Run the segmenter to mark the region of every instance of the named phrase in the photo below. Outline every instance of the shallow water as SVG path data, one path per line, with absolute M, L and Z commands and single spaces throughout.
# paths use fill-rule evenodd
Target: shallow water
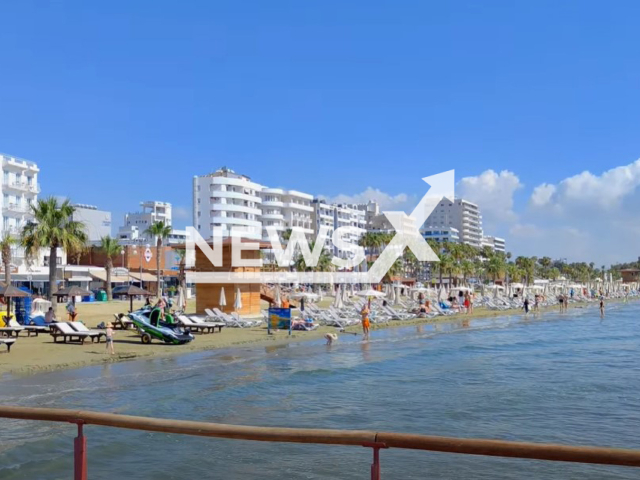
M 0 383 L 0 404 L 87 409 L 128 414 L 251 425 L 382 430 L 422 434 L 621 447 L 640 449 L 640 304 L 611 305 L 603 321 L 594 309 L 575 309 L 566 314 L 474 320 L 467 327 L 460 324 L 413 326 L 374 332 L 369 344 L 347 334 L 329 348 L 319 341 L 276 347 L 256 347 L 185 355 L 178 357 L 114 364 L 5 380 Z M 183 479 L 187 478 L 308 479 L 367 479 L 371 455 L 370 449 L 242 442 L 130 431 L 87 426 L 90 479 Z M 638 469 L 539 462 L 392 450 L 382 452 L 383 478 L 548 479 L 634 479 L 640 476 Z M 72 478 L 72 442 L 75 426 L 0 419 L 0 480 Z

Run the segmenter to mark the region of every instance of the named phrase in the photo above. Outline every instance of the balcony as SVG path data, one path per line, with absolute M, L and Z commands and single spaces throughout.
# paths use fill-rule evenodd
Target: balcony
M 17 191 L 23 192 L 36 193 L 34 194 L 40 193 L 40 189 L 38 185 L 31 185 L 26 182 L 16 182 L 4 181 L 2 185 L 5 189 L 9 189 Z
M 26 170 L 30 170 L 38 172 L 39 170 L 36 164 L 32 162 L 14 157 L 3 155 L 2 158 L 2 164 L 3 166 L 13 170 L 17 170 L 21 171 Z
M 23 215 L 29 213 L 30 209 L 26 206 L 21 204 L 10 203 L 6 205 L 5 205 L 3 209 L 4 212 L 11 214 Z

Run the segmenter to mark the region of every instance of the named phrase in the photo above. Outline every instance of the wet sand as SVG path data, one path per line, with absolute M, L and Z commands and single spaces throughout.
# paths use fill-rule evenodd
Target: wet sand
M 22 375 L 62 369 L 78 368 L 84 366 L 146 358 L 153 358 L 251 344 L 278 344 L 323 338 L 326 332 L 336 332 L 336 327 L 321 327 L 314 332 L 294 331 L 290 337 L 287 331 L 280 331 L 268 336 L 266 326 L 248 329 L 234 328 L 224 328 L 221 333 L 205 334 L 195 334 L 196 339 L 187 345 L 168 345 L 155 341 L 150 345 L 143 345 L 135 330 L 115 331 L 115 355 L 107 355 L 105 343 L 93 343 L 87 339 L 84 344 L 74 343 L 54 343 L 53 338 L 47 333 L 29 337 L 23 331 L 8 354 L 5 345 L 0 346 L 0 377 L 9 374 Z M 414 319 L 372 325 L 372 330 L 422 324 L 448 322 L 464 322 L 470 319 L 524 314 L 520 309 L 498 311 L 478 308 L 471 314 L 459 314 L 448 316 L 439 316 L 433 319 Z M 113 314 L 127 311 L 130 303 L 122 301 L 78 305 L 78 318 L 91 328 L 95 328 L 99 323 L 113 320 Z M 349 327 L 344 335 L 361 334 L 359 327 Z M 195 311 L 195 301 L 190 301 L 187 311 Z M 63 306 L 58 306 L 59 319 L 64 319 Z M 555 306 L 546 309 L 558 310 Z M 331 303 L 325 300 L 322 305 Z M 134 308 L 140 306 L 134 303 Z

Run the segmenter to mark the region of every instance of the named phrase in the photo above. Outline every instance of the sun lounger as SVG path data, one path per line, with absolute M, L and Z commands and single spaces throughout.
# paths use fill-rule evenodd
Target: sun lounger
M 49 328 L 45 326 L 29 325 L 20 325 L 15 319 L 11 319 L 8 323 L 8 328 L 13 328 L 18 329 L 21 331 L 26 330 L 29 337 L 33 333 L 36 337 L 40 333 L 48 332 Z
M 14 338 L 3 338 L 5 339 L 0 339 L 0 345 L 6 345 L 8 353 L 10 353 L 11 346 L 16 342 L 16 339 Z
M 92 341 L 94 340 L 94 336 L 98 340 L 98 344 L 103 336 L 106 338 L 106 331 L 100 330 L 90 329 L 80 322 L 75 321 L 73 322 L 68 322 L 71 328 L 80 333 L 84 333 L 92 335 Z
M 27 330 L 24 326 L 17 324 L 13 324 L 13 320 L 9 320 L 8 326 L 0 328 L 0 335 L 5 335 L 9 337 L 14 336 L 18 337 L 20 333 Z
M 180 324 L 187 328 L 204 333 L 204 332 L 211 333 L 215 332 L 217 328 L 219 333 L 226 324 L 222 322 L 211 322 L 203 321 L 195 317 L 189 317 L 185 315 L 180 315 L 177 317 Z
M 96 337 L 94 334 L 85 332 L 79 332 L 73 329 L 68 323 L 63 322 L 59 322 L 52 324 L 50 333 L 53 337 L 55 342 L 57 342 L 58 337 L 62 337 L 64 343 L 68 342 L 76 342 L 83 343 L 87 338 L 91 338 L 92 343 Z
M 119 330 L 124 330 L 128 329 L 133 326 L 133 322 L 124 314 L 114 314 L 114 319 L 113 326 L 114 330 L 121 329 Z

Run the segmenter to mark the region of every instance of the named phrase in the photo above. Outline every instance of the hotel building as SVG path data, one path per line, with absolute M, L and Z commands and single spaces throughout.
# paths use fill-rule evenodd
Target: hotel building
M 119 228 L 118 235 L 119 242 L 122 244 L 141 243 L 154 243 L 155 239 L 145 233 L 150 226 L 155 223 L 161 221 L 168 226 L 172 226 L 172 206 L 169 202 L 153 201 L 141 202 L 141 211 L 129 213 L 125 214 L 123 226 Z M 165 244 L 183 244 L 186 240 L 186 230 L 179 230 L 173 229 L 169 237 L 165 240 Z
M 482 247 L 487 246 L 491 248 L 495 251 L 505 253 L 506 251 L 506 243 L 505 239 L 499 237 L 491 236 L 483 236 Z
M 437 227 L 448 227 L 458 230 L 460 242 L 479 248 L 482 246 L 483 233 L 482 222 L 482 217 L 478 205 L 463 199 L 448 200 L 447 198 L 443 198 L 428 218 L 424 224 L 429 229 Z
M 193 178 L 193 225 L 203 238 L 210 239 L 214 228 L 221 231 L 223 237 L 230 237 L 232 233 L 249 238 L 260 239 L 262 235 L 261 211 L 262 203 L 261 193 L 263 186 L 252 181 L 249 177 L 236 173 L 230 169 L 224 167 L 209 175 L 197 176 Z
M 0 154 L 2 162 L 2 222 L 0 229 L 3 235 L 6 233 L 16 236 L 20 234 L 24 226 L 32 217 L 30 209 L 31 205 L 36 202 L 40 191 L 38 180 L 39 169 L 35 163 L 22 159 L 4 154 Z

